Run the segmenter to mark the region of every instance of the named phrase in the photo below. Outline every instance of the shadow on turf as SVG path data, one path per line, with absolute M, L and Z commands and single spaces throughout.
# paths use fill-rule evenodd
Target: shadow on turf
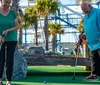
M 73 72 L 37 72 L 31 73 L 33 72 L 29 72 L 28 71 L 27 76 L 72 76 L 73 74 Z M 90 72 L 76 72 L 76 75 L 79 76 L 86 76 L 90 74 Z

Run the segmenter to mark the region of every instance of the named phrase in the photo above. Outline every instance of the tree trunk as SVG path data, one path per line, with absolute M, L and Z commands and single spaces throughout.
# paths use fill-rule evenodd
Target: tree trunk
M 53 36 L 52 41 L 52 51 L 55 52 L 55 49 L 56 45 L 55 47 L 56 43 L 56 36 Z
M 44 28 L 45 40 L 45 50 L 48 51 L 48 16 L 46 16 L 45 19 L 44 24 Z
M 27 45 L 27 32 L 25 28 L 25 48 Z
M 22 45 L 22 29 L 20 29 L 19 32 L 19 45 Z
M 37 27 L 38 23 L 37 25 L 37 18 L 34 26 L 35 26 L 35 37 L 36 41 L 35 39 L 35 44 L 38 45 L 38 40 L 37 29 L 38 25 Z

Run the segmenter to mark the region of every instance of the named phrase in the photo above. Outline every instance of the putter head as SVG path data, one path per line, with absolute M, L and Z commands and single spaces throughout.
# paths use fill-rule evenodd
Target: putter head
M 72 80 L 75 80 L 75 76 L 73 76 Z

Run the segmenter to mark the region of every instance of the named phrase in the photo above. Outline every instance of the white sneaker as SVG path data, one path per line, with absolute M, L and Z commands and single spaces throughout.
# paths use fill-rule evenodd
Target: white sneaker
M 97 76 L 92 74 L 89 75 L 89 76 L 84 79 L 85 80 L 98 80 Z
M 7 82 L 6 85 L 12 85 L 11 82 Z

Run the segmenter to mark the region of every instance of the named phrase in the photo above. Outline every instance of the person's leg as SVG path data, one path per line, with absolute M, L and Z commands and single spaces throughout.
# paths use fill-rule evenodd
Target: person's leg
M 98 75 L 98 74 L 100 70 L 99 71 L 100 59 L 100 51 L 98 50 L 94 50 L 96 51 L 92 51 L 92 56 L 93 54 L 92 59 L 92 65 L 91 66 L 92 74 L 94 74 Z
M 16 46 L 17 42 L 12 42 L 14 41 L 10 42 L 7 42 L 7 51 L 6 64 L 6 71 L 7 79 L 7 83 L 9 81 L 10 82 L 12 77 L 13 69 L 14 57 L 14 53 Z
M 100 63 L 100 52 L 99 54 L 100 51 L 99 50 L 95 50 L 95 51 L 90 52 L 92 53 L 92 55 L 91 68 L 91 73 L 87 78 L 86 76 L 85 80 L 97 80 L 98 79 L 97 76 L 100 71 L 99 67 Z
M 2 85 L 1 82 L 2 82 L 2 78 L 4 66 L 5 60 L 5 43 L 3 43 L 1 47 L 0 54 L 0 84 Z
M 98 58 L 99 56 L 98 61 L 98 75 L 100 75 L 100 49 L 98 51 L 99 55 Z
M 97 50 L 92 52 L 93 56 L 92 61 L 92 73 L 98 75 L 100 75 L 100 49 Z

